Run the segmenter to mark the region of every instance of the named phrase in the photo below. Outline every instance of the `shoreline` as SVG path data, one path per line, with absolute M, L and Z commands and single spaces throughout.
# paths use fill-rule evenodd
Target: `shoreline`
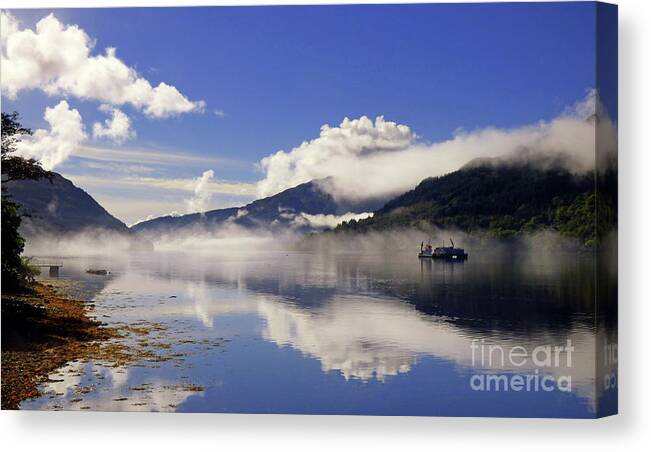
M 53 286 L 36 282 L 32 287 L 33 293 L 9 294 L 2 294 L 2 305 L 1 406 L 3 410 L 18 409 L 22 401 L 41 395 L 38 386 L 47 381 L 50 374 L 70 361 L 85 358 L 98 352 L 101 343 L 119 335 L 116 330 L 90 318 L 91 307 L 81 300 L 73 299 L 57 293 Z

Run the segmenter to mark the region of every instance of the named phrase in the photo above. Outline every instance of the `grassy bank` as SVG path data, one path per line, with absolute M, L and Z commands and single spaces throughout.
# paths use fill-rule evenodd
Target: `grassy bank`
M 1 403 L 2 409 L 17 409 L 21 401 L 39 395 L 38 388 L 39 384 L 47 380 L 49 374 L 69 361 L 83 358 L 95 354 L 101 342 L 116 335 L 115 330 L 103 327 L 100 322 L 93 320 L 89 317 L 89 308 L 81 301 L 67 298 L 57 294 L 51 286 L 35 283 L 31 292 L 18 294 L 3 294 L 1 304 L 2 310 Z

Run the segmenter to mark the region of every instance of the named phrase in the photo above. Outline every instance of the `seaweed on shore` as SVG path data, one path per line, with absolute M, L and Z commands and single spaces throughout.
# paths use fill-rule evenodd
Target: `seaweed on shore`
M 102 342 L 118 335 L 116 329 L 104 327 L 101 322 L 89 318 L 87 306 L 81 301 L 58 296 L 51 287 L 36 283 L 31 293 L 11 294 L 3 294 L 1 303 L 2 315 L 2 354 L 1 358 L 2 376 L 1 409 L 17 409 L 21 401 L 39 395 L 38 386 L 47 379 L 49 374 L 69 361 L 97 354 Z

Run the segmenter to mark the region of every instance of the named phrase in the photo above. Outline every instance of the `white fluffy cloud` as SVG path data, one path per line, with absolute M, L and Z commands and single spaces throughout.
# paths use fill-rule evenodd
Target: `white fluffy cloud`
M 268 196 L 304 182 L 316 179 L 330 178 L 323 186 L 335 197 L 354 200 L 391 196 L 409 190 L 425 178 L 450 173 L 475 158 L 515 155 L 521 152 L 551 154 L 563 152 L 572 158 L 572 169 L 581 172 L 595 167 L 595 126 L 596 94 L 591 90 L 586 97 L 554 119 L 511 129 L 486 128 L 469 132 L 459 131 L 449 140 L 432 144 L 420 142 L 408 126 L 386 121 L 380 116 L 374 122 L 364 116 L 355 120 L 346 119 L 337 127 L 323 126 L 319 137 L 305 142 L 288 152 L 279 151 L 263 159 L 260 163 L 266 177 L 258 183 L 258 196 Z M 616 147 L 616 131 L 607 117 L 600 128 L 608 137 L 609 146 Z
M 118 58 L 114 48 L 107 48 L 104 54 L 91 55 L 94 43 L 85 31 L 76 25 L 65 25 L 52 14 L 40 20 L 34 29 L 21 29 L 16 19 L 8 13 L 1 12 L 1 48 L 2 66 L 0 71 L 3 93 L 13 99 L 21 90 L 40 89 L 51 95 L 74 96 L 83 99 L 92 99 L 115 105 L 129 104 L 141 110 L 148 116 L 160 118 L 205 109 L 204 101 L 191 101 L 174 87 L 162 82 L 155 86 Z
M 194 189 L 194 196 L 187 201 L 187 213 L 205 212 L 209 206 L 211 196 L 210 183 L 214 176 L 214 170 L 208 170 L 203 172 L 202 176 L 197 178 Z
M 31 136 L 26 135 L 17 144 L 17 153 L 23 157 L 34 158 L 40 161 L 45 169 L 51 170 L 66 159 L 87 137 L 84 128 L 81 116 L 77 109 L 71 109 L 67 101 L 63 100 L 53 107 L 46 108 L 44 118 L 50 126 L 49 130 L 41 129 L 36 130 Z
M 123 112 L 119 109 L 104 104 L 100 106 L 100 111 L 108 113 L 112 116 L 105 120 L 103 124 L 99 122 L 95 122 L 93 125 L 93 134 L 94 138 L 107 138 L 118 143 L 121 143 L 128 139 L 131 139 L 135 137 L 135 132 L 132 128 L 130 118 Z
M 289 152 L 279 151 L 263 159 L 260 163 L 267 175 L 258 185 L 259 195 L 263 197 L 272 195 L 290 187 L 315 179 L 338 175 L 345 171 L 357 172 L 360 179 L 365 179 L 364 169 L 359 166 L 372 154 L 383 153 L 390 153 L 407 148 L 417 138 L 407 126 L 385 121 L 383 117 L 378 117 L 374 122 L 365 116 L 351 121 L 346 117 L 339 127 L 321 126 L 320 137 L 303 143 Z M 355 168 L 341 168 L 342 164 L 352 164 Z M 369 181 L 361 180 L 362 185 Z
M 356 220 L 360 220 L 374 216 L 372 212 L 357 213 L 349 212 L 343 215 L 323 214 L 319 214 L 313 215 L 302 212 L 296 216 L 293 221 L 296 226 L 309 226 L 318 229 L 328 229 L 333 228 L 345 221 Z

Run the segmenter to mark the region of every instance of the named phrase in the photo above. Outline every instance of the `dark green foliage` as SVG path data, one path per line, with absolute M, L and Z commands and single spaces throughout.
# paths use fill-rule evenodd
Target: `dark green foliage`
M 414 189 L 390 201 L 371 218 L 343 223 L 336 231 L 355 231 L 384 230 L 410 227 L 423 228 L 431 226 L 448 229 L 455 229 L 502 239 L 506 239 L 543 230 L 551 230 L 576 239 L 587 245 L 595 243 L 596 202 L 595 185 L 593 172 L 580 177 L 560 168 L 540 169 L 528 164 L 487 164 L 480 166 L 469 166 L 444 176 L 426 179 Z M 603 222 L 612 222 L 613 209 L 605 199 L 602 203 Z
M 618 181 L 616 167 L 617 163 L 616 160 L 609 164 L 608 168 L 603 171 L 600 171 L 597 179 L 596 192 L 596 213 L 597 219 L 596 223 L 597 229 L 598 241 L 604 240 L 608 235 L 617 225 L 618 199 Z
M 24 247 L 24 240 L 17 231 L 21 222 L 21 218 L 18 212 L 18 206 L 4 196 L 2 196 L 1 204 L 2 222 L 2 247 L 1 251 L 2 279 L 2 285 L 3 291 L 10 292 L 14 292 L 22 289 L 26 287 L 30 279 L 32 272 L 28 264 L 20 257 Z
M 20 140 L 23 135 L 31 135 L 31 130 L 20 125 L 18 112 L 14 112 L 9 114 L 1 112 L 2 124 L 1 136 L 2 142 L 1 149 L 2 171 L 2 184 L 12 180 L 31 179 L 38 179 L 46 177 L 50 177 L 50 173 L 42 168 L 39 162 L 34 159 L 27 159 L 17 156 L 10 155 L 16 151 L 16 143 Z
M 10 155 L 16 150 L 16 144 L 24 134 L 31 134 L 30 130 L 20 125 L 18 113 L 14 112 L 10 114 L 2 113 L 2 149 L 1 153 L 2 173 L 2 250 L 1 254 L 2 264 L 2 285 L 3 291 L 18 291 L 26 288 L 34 273 L 28 262 L 20 256 L 24 248 L 24 240 L 18 230 L 22 221 L 17 204 L 10 199 L 5 190 L 5 183 L 15 180 L 24 179 L 39 179 L 45 177 L 50 177 L 50 173 L 42 168 L 38 161 Z

